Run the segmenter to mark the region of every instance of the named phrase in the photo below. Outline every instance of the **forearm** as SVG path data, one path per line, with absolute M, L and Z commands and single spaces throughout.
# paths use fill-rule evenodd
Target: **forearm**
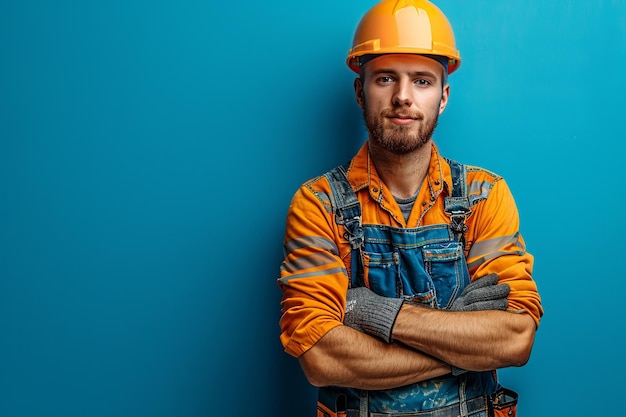
M 534 321 L 529 315 L 496 310 L 468 312 L 456 312 L 431 309 L 405 304 L 398 315 L 393 330 L 393 339 L 448 363 L 467 370 L 480 371 L 491 370 L 511 366 L 520 366 L 526 363 L 530 355 L 536 329 Z
M 421 381 L 450 373 L 450 366 L 444 362 L 396 343 L 387 344 L 378 339 L 359 332 L 346 326 L 339 326 L 332 329 L 325 335 L 310 349 L 300 356 L 300 363 L 309 381 L 316 386 L 340 386 L 372 390 L 379 390 L 392 388 Z

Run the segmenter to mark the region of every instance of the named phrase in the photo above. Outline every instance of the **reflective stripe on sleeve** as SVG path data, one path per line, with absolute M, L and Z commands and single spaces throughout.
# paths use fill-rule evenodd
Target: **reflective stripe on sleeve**
M 333 274 L 342 274 L 346 276 L 347 272 L 345 268 L 336 267 L 336 268 L 320 270 L 297 274 L 290 275 L 279 279 L 278 281 L 284 283 L 292 279 L 301 278 L 306 278 L 322 276 L 327 276 Z
M 334 255 L 338 255 L 338 249 L 336 244 L 332 241 L 328 239 L 315 236 L 301 236 L 303 237 L 296 238 L 289 241 L 284 245 L 285 255 L 286 256 L 290 255 L 293 251 L 300 249 L 309 247 L 323 250 L 328 251 Z
M 335 243 L 331 240 L 315 236 L 303 236 L 289 241 L 284 245 L 285 253 L 285 259 L 280 268 L 282 273 L 291 274 L 280 279 L 286 281 L 293 278 L 298 278 L 327 275 L 329 274 L 340 273 L 346 274 L 345 268 L 337 266 L 338 249 Z M 310 249 L 302 256 L 295 256 L 294 252 L 303 249 Z M 331 267 L 330 269 L 324 268 L 319 268 L 326 266 Z M 312 271 L 310 269 L 317 269 Z
M 524 243 L 520 239 L 519 232 L 512 235 L 504 236 L 475 243 L 472 247 L 469 253 L 468 259 L 478 258 L 467 264 L 470 269 L 478 266 L 486 261 L 505 255 L 523 255 L 526 250 Z
M 487 199 L 493 185 L 491 182 L 483 181 L 472 181 L 469 185 L 469 191 L 468 196 L 473 205 L 479 201 Z

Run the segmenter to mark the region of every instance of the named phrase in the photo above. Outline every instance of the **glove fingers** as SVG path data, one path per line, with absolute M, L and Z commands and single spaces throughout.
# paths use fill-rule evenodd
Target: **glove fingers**
M 505 298 L 509 295 L 510 291 L 510 287 L 506 284 L 500 284 L 498 285 L 493 285 L 489 287 L 481 288 L 473 291 L 469 293 L 465 296 L 465 304 L 470 304 L 482 301 L 496 300 L 501 298 Z
M 468 305 L 457 311 L 477 311 L 496 310 L 500 310 L 505 311 L 508 307 L 508 301 L 506 298 L 502 298 L 502 299 L 486 301 L 481 301 Z
M 474 281 L 470 282 L 464 289 L 461 294 L 461 297 L 469 293 L 478 289 L 490 286 L 497 284 L 498 280 L 497 274 L 489 274 L 485 276 L 480 278 L 479 278 Z

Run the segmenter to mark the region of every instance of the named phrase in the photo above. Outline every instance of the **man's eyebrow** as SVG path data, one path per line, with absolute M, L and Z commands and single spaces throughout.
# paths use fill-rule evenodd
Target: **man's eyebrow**
M 411 76 L 415 77 L 416 76 L 420 76 L 431 77 L 436 79 L 437 77 L 437 76 L 434 72 L 428 71 L 416 71 L 411 73 Z
M 371 73 L 372 75 L 389 74 L 397 75 L 399 73 L 395 70 L 390 68 L 378 68 L 380 69 L 373 70 Z
M 430 71 L 413 71 L 408 74 L 412 77 L 421 76 L 426 77 L 430 77 L 436 79 L 437 79 L 437 75 L 434 73 Z M 381 68 L 372 71 L 372 75 L 389 74 L 398 75 L 399 73 L 398 71 L 391 68 Z

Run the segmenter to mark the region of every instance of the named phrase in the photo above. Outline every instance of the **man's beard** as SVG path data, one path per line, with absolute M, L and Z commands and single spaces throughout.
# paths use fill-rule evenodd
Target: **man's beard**
M 392 110 L 384 110 L 379 114 L 372 114 L 367 111 L 367 106 L 364 106 L 363 114 L 367 128 L 370 134 L 370 138 L 384 149 L 396 155 L 406 155 L 419 149 L 429 141 L 438 123 L 438 113 L 435 111 L 433 117 L 428 118 L 422 113 L 415 114 Z M 420 124 L 416 132 L 414 124 L 408 126 L 400 125 L 393 125 L 389 128 L 385 128 L 384 123 L 386 118 L 392 116 L 414 117 Z

